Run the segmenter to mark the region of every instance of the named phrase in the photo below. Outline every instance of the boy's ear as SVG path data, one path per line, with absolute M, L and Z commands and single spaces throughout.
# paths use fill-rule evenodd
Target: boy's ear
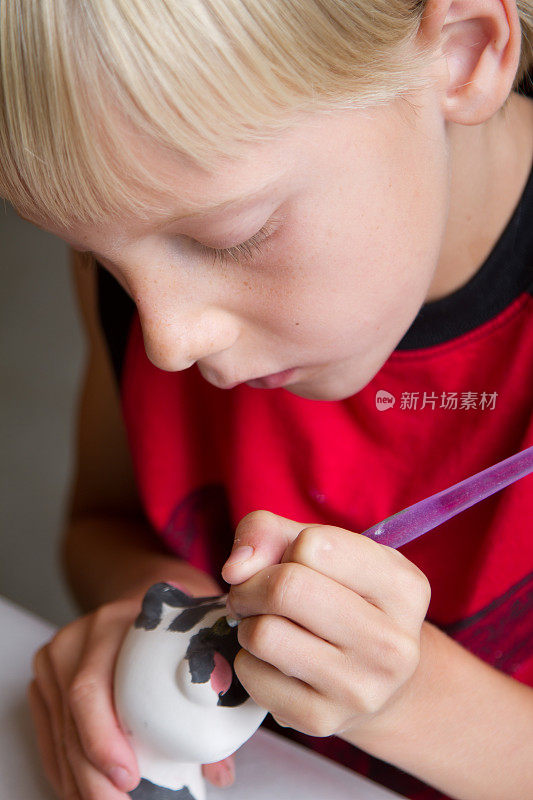
M 425 43 L 437 49 L 443 63 L 442 109 L 446 120 L 467 125 L 479 124 L 490 118 L 504 103 L 511 91 L 519 64 L 521 45 L 521 28 L 515 0 L 427 0 L 419 30 L 419 35 Z

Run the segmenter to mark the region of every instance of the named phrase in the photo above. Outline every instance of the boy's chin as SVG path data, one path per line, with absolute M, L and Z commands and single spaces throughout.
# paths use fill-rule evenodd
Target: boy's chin
M 331 381 L 315 379 L 307 382 L 303 381 L 282 387 L 289 392 L 305 399 L 321 401 L 336 401 L 343 400 L 355 394 L 363 388 L 363 385 L 357 385 L 353 388 L 346 383 L 338 381 Z

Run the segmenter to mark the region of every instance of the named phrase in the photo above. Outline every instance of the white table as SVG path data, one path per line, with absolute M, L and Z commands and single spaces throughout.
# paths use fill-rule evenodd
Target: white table
M 43 774 L 26 697 L 26 689 L 31 677 L 31 661 L 33 653 L 52 636 L 55 630 L 54 626 L 0 596 L 0 800 L 57 800 Z M 236 781 L 234 786 L 219 790 L 208 783 L 207 800 L 308 800 L 402 800 L 399 795 L 389 791 L 323 757 L 266 730 L 259 730 L 236 754 Z

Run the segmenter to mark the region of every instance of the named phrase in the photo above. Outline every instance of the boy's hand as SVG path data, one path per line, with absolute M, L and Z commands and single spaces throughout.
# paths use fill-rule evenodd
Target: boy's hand
M 119 649 L 130 626 L 140 610 L 140 601 L 129 598 L 111 602 L 61 628 L 50 641 L 38 650 L 33 659 L 34 679 L 28 687 L 28 697 L 41 757 L 46 775 L 60 800 L 127 800 L 126 792 L 134 789 L 141 780 L 135 755 L 116 717 L 112 696 L 114 666 Z M 203 766 L 204 776 L 217 785 L 226 785 L 232 781 L 233 760 L 231 756 L 223 761 Z M 124 774 L 114 772 L 116 768 L 124 770 Z
M 361 728 L 388 707 L 417 669 L 420 656 L 420 633 L 430 600 L 430 585 L 424 574 L 399 552 L 359 534 L 331 526 L 299 523 L 265 511 L 249 513 L 237 526 L 235 547 L 221 575 L 231 586 L 228 601 L 229 614 L 241 619 L 238 636 L 242 648 L 235 660 L 235 671 L 245 688 L 257 703 L 270 711 L 278 723 L 310 735 L 323 737 Z M 237 553 L 237 547 L 248 548 Z

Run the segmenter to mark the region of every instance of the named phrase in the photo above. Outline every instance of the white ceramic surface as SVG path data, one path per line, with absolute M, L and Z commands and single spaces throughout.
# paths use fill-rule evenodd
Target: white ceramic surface
M 240 647 L 237 638 L 237 630 L 226 623 L 225 595 L 215 598 L 191 598 L 169 584 L 160 583 L 150 587 L 144 598 L 142 611 L 124 640 L 115 668 L 114 695 L 117 714 L 136 754 L 142 777 L 156 786 L 176 790 L 187 787 L 194 800 L 204 800 L 205 790 L 199 765 L 218 761 L 236 751 L 257 729 L 267 713 L 248 696 L 233 671 L 233 660 Z M 150 796 L 149 787 L 145 786 L 143 798 Z

